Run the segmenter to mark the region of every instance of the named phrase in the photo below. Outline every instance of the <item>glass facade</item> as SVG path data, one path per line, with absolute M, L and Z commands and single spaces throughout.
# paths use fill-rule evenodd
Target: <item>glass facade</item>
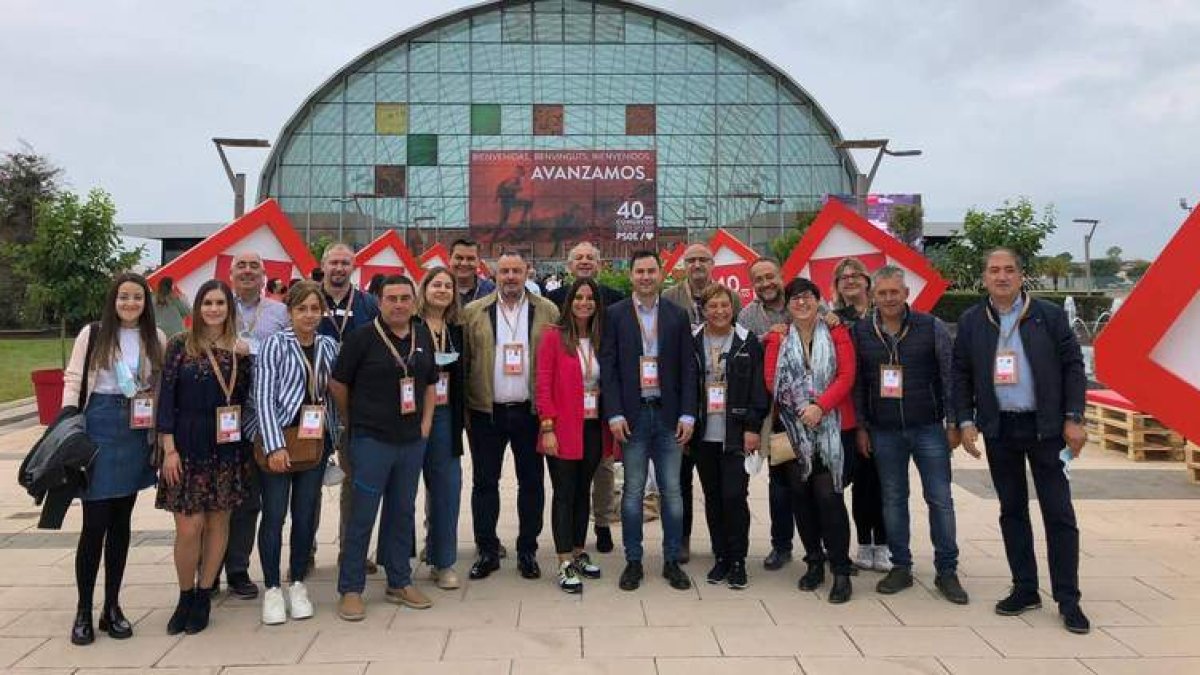
M 851 192 L 854 162 L 835 146 L 839 131 L 804 91 L 779 71 L 736 44 L 702 27 L 633 4 L 604 0 L 537 0 L 486 4 L 427 24 L 378 46 L 335 75 L 305 103 L 283 130 L 262 173 L 259 198 L 276 197 L 297 228 L 311 239 L 325 233 L 362 245 L 387 228 L 396 228 L 423 250 L 435 237 L 445 242 L 463 234 L 469 220 L 470 159 L 473 151 L 653 150 L 656 158 L 658 246 L 724 226 L 758 244 L 774 236 L 795 211 L 816 208 L 826 194 Z

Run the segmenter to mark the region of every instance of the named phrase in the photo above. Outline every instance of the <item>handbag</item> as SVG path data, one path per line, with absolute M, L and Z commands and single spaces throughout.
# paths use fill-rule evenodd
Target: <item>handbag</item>
M 287 472 L 292 473 L 305 471 L 318 465 L 324 456 L 324 438 L 299 438 L 299 425 L 283 428 L 285 447 L 290 455 L 291 465 Z M 254 457 L 257 464 L 263 471 L 270 472 L 262 441 L 263 435 L 260 431 L 254 442 Z
M 768 434 L 768 456 L 769 466 L 774 467 L 797 459 L 797 456 L 786 431 Z M 768 430 L 773 428 L 776 415 L 776 408 L 773 400 L 767 418 Z

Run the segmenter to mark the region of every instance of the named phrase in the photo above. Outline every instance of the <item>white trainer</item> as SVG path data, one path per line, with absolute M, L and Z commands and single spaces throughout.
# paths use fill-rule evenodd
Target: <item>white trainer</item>
M 306 587 L 302 582 L 297 581 L 292 583 L 289 589 L 290 610 L 291 618 L 297 620 L 301 620 L 311 618 L 314 614 L 314 609 L 311 601 L 310 601 Z
M 886 545 L 878 545 L 874 547 L 874 561 L 871 569 L 882 572 L 888 572 L 892 570 L 893 565 L 890 559 L 890 548 Z
M 854 562 L 855 566 L 863 570 L 870 570 L 874 568 L 875 560 L 875 546 L 867 544 L 859 546 Z
M 263 599 L 261 620 L 264 625 L 277 625 L 285 623 L 287 619 L 287 615 L 286 602 L 281 588 L 277 587 L 266 589 Z

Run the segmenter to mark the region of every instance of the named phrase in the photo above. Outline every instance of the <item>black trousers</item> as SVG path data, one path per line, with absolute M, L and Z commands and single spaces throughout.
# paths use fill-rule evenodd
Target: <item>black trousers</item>
M 75 570 L 78 595 L 77 610 L 92 610 L 94 590 L 102 554 L 105 566 L 105 608 L 119 605 L 119 592 L 125 570 L 131 539 L 131 517 L 137 497 L 137 493 L 122 497 L 82 502 L 83 522 L 75 558 Z
M 583 457 L 577 460 L 561 459 L 557 457 L 547 457 L 546 461 L 553 489 L 551 515 L 552 532 L 557 554 L 568 554 L 585 545 L 590 514 L 590 492 L 592 479 L 601 460 L 602 450 L 601 428 L 599 420 L 588 420 L 584 422 L 583 438 L 584 442 Z
M 224 563 L 224 567 L 227 579 L 231 579 L 248 574 L 250 559 L 257 537 L 257 529 L 261 507 L 262 494 L 259 478 L 260 473 L 256 466 L 250 466 L 248 471 L 250 486 L 250 494 L 230 515 L 229 534 Z
M 822 564 L 827 558 L 834 575 L 849 575 L 852 570 L 849 554 L 850 527 L 848 514 L 842 493 L 836 492 L 830 468 L 825 466 L 818 455 L 813 457 L 813 471 L 807 479 L 802 479 L 798 461 L 791 461 L 777 467 L 784 470 L 799 523 L 800 538 L 805 550 L 805 562 L 811 564 Z
M 689 541 L 692 533 L 694 514 L 694 470 L 698 467 L 695 459 L 689 452 L 685 452 L 681 455 L 680 472 L 680 492 L 683 505 L 682 535 L 684 542 Z
M 771 548 L 790 553 L 793 549 L 793 536 L 800 527 L 798 515 L 795 510 L 784 466 L 769 467 L 768 480 L 768 499 L 770 523 Z
M 471 503 L 475 542 L 481 553 L 498 556 L 500 542 L 496 532 L 500 509 L 499 483 L 506 446 L 512 444 L 518 486 L 517 506 L 519 526 L 517 553 L 535 554 L 538 546 L 537 539 L 543 528 L 543 515 L 545 498 L 543 457 L 536 450 L 538 420 L 528 403 L 514 405 L 494 405 L 492 415 L 473 410 L 469 412 L 471 425 L 469 435 L 472 464 L 472 486 Z
M 702 442 L 693 451 L 694 460 L 698 471 L 704 496 L 706 522 L 709 530 L 713 553 L 718 560 L 744 561 L 748 553 L 750 516 L 748 501 L 749 476 L 745 473 L 743 453 L 726 453 L 722 443 Z
M 1064 444 L 1062 437 L 1038 440 L 1035 413 L 1017 414 L 1001 413 L 1000 437 L 986 439 L 987 458 L 991 475 L 1000 503 L 1000 525 L 1015 590 L 1035 593 L 1038 588 L 1038 575 L 1029 509 L 1029 497 L 1025 466 L 1027 460 L 1031 471 L 1045 530 L 1053 598 L 1061 605 L 1078 604 L 1080 597 L 1078 582 L 1079 552 L 1079 534 L 1068 481 L 1058 455 Z
M 852 512 L 858 545 L 887 545 L 887 537 L 883 517 L 882 490 L 874 455 L 868 457 L 856 456 L 853 468 Z M 857 452 L 857 446 L 847 446 L 846 452 Z

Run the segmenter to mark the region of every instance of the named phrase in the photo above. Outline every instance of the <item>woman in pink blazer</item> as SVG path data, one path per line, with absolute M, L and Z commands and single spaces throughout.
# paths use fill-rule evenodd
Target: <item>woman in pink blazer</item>
M 537 352 L 536 403 L 540 421 L 539 451 L 546 456 L 553 488 L 552 509 L 552 530 L 559 563 L 558 584 L 565 593 L 582 592 L 582 578 L 600 578 L 601 572 L 584 551 L 589 519 L 589 502 L 591 481 L 602 456 L 612 452 L 612 439 L 605 425 L 600 423 L 600 390 L 598 353 L 603 326 L 604 308 L 597 283 L 591 279 L 577 279 L 568 290 L 556 325 L 546 328 Z

